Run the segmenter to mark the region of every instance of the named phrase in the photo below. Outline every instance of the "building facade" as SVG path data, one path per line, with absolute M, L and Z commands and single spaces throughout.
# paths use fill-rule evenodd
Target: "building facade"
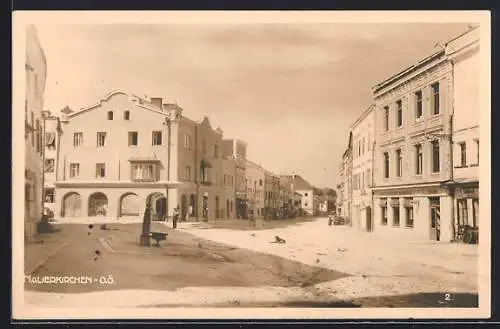
M 352 224 L 357 230 L 369 232 L 373 230 L 372 213 L 373 206 L 372 191 L 373 180 L 372 179 L 374 156 L 375 134 L 375 113 L 373 105 L 367 108 L 363 113 L 354 123 L 351 127 L 352 137 L 353 138 L 352 167 L 351 177 L 352 181 Z
M 235 166 L 235 180 L 234 184 L 235 192 L 235 218 L 242 219 L 248 219 L 248 207 L 247 184 L 246 179 L 247 143 L 239 139 L 224 139 L 222 143 L 224 157 L 233 159 Z
M 454 196 L 454 210 L 453 217 L 454 231 L 458 232 L 458 225 L 469 225 L 476 228 L 479 226 L 479 123 L 480 114 L 478 91 L 479 93 L 479 57 L 480 45 L 479 27 L 475 27 L 447 43 L 445 48 L 446 54 L 453 66 L 453 97 L 454 101 L 453 122 L 453 170 L 452 181 L 448 185 Z
M 44 171 L 44 210 L 49 216 L 49 218 L 55 214 L 55 183 L 57 180 L 57 176 L 59 161 L 59 155 L 61 134 L 62 132 L 59 118 L 54 116 L 47 115 L 45 116 L 43 125 L 44 129 L 44 146 L 45 150 L 43 155 L 44 163 L 43 167 Z
M 57 215 L 62 221 L 77 217 L 88 217 L 101 216 L 118 220 L 125 217 L 137 217 L 141 221 L 145 206 L 146 197 L 153 195 L 158 196 L 152 211 L 152 220 L 161 220 L 172 215 L 174 207 L 180 207 L 182 218 L 192 217 L 206 220 L 214 219 L 219 215 L 224 191 L 219 182 L 222 177 L 222 163 L 219 152 L 222 135 L 220 128 L 213 130 L 207 118 L 199 123 L 182 116 L 182 110 L 177 104 L 164 102 L 162 98 L 144 99 L 123 91 L 113 91 L 94 105 L 62 116 L 61 122 L 62 130 L 55 196 Z
M 221 217 L 226 219 L 236 218 L 235 200 L 236 190 L 236 163 L 235 159 L 231 158 L 222 158 L 223 173 L 223 177 L 222 181 L 224 192 L 224 202 L 223 207 L 224 209 Z
M 279 208 L 280 208 L 279 204 L 280 196 L 280 181 L 279 176 L 267 170 L 265 171 L 264 190 L 265 202 L 264 217 L 266 219 L 276 219 L 278 215 Z
M 301 203 L 297 204 L 297 199 L 294 203 L 296 210 L 296 212 L 301 215 L 312 216 L 317 212 L 319 204 L 314 198 L 314 187 L 307 181 L 298 174 L 292 174 L 290 175 L 281 175 L 280 179 L 284 181 L 288 181 L 295 199 L 296 199 L 299 194 Z
M 265 184 L 264 186 L 265 178 L 265 174 L 266 170 L 261 166 L 256 164 L 251 161 L 246 161 L 246 180 L 248 203 L 248 214 L 251 219 L 260 218 L 264 218 L 265 198 Z
M 452 146 L 448 137 L 451 132 L 452 98 L 452 67 L 446 57 L 443 49 L 377 85 L 372 89 L 375 102 L 376 138 L 374 172 L 374 231 L 389 233 L 393 237 L 413 238 L 423 240 L 451 241 L 453 237 L 451 220 L 453 212 L 452 196 L 442 184 L 450 180 L 452 173 L 451 158 Z
M 44 98 L 46 82 L 47 66 L 45 55 L 38 38 L 36 28 L 30 25 L 26 31 L 25 83 L 25 180 L 24 193 L 25 197 L 24 204 L 24 225 L 25 241 L 30 241 L 36 234 L 37 224 L 41 218 L 43 207 L 43 130 L 43 120 L 42 113 L 44 109 Z

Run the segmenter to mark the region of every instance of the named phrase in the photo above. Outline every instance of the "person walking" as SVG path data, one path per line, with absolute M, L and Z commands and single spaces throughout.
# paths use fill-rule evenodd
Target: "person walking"
M 174 207 L 173 214 L 173 228 L 175 229 L 177 228 L 177 224 L 179 217 L 179 207 L 178 205 L 175 209 Z

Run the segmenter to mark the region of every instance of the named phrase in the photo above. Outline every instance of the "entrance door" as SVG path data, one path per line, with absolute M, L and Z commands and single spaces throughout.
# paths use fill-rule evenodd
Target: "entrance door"
M 366 211 L 366 231 L 368 232 L 372 232 L 372 224 L 371 211 L 371 207 L 367 207 L 365 211 Z
M 429 198 L 430 200 L 430 209 L 431 213 L 430 224 L 430 240 L 439 241 L 440 241 L 440 209 L 439 198 Z

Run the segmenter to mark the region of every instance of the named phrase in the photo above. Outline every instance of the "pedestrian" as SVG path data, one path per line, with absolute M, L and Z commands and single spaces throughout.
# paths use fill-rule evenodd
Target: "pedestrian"
M 179 206 L 178 206 L 174 208 L 173 213 L 173 228 L 175 229 L 177 228 L 177 224 L 179 217 Z

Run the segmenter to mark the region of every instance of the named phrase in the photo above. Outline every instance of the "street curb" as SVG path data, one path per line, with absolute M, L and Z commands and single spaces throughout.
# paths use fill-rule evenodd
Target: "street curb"
M 25 275 L 30 275 L 43 265 L 59 251 L 63 247 L 67 245 L 67 242 L 65 242 L 54 248 L 54 250 L 44 259 L 43 259 L 37 263 L 33 270 L 27 272 Z

